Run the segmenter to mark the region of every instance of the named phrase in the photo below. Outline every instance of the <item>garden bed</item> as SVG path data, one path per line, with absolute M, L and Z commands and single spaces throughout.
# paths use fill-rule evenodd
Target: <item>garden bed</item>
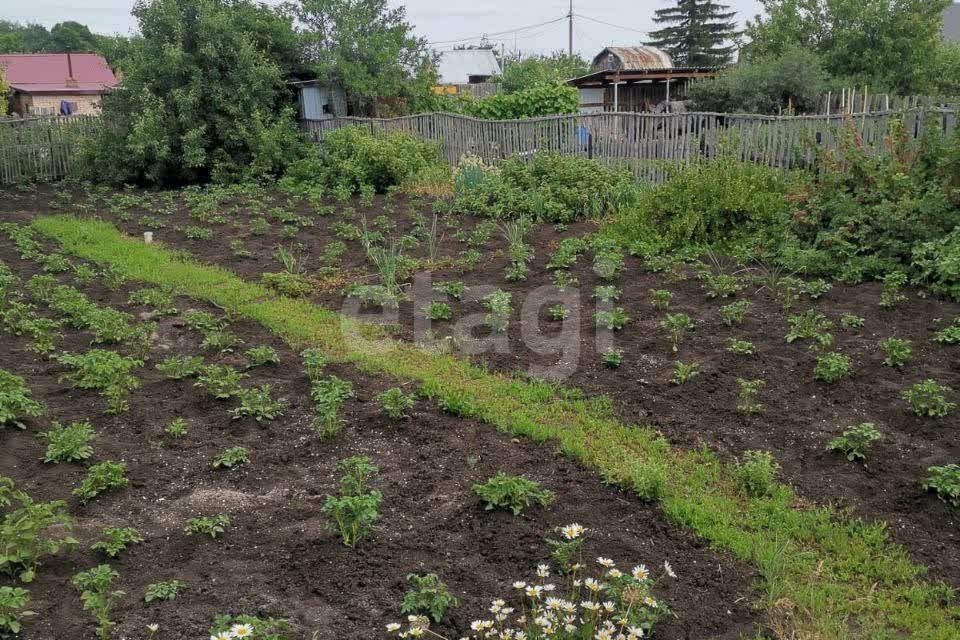
M 182 320 L 185 309 L 218 310 L 178 297 L 179 315 L 159 317 L 151 361 L 134 372 L 143 385 L 129 396 L 130 410 L 115 416 L 104 414 L 105 400 L 94 391 L 77 390 L 60 380 L 67 368 L 28 351 L 28 338 L 5 335 L 0 367 L 24 378 L 34 397 L 49 408 L 45 417 L 29 420 L 25 431 L 1 431 L 0 470 L 36 500 L 63 499 L 82 480 L 83 465 L 41 463 L 46 444 L 35 436 L 52 421 L 90 421 L 97 433 L 93 459 L 126 463 L 129 486 L 84 504 L 69 498 L 79 550 L 46 560 L 30 589 L 37 617 L 27 626 L 27 639 L 92 637 L 92 624 L 69 580 L 77 572 L 104 562 L 103 556 L 88 549 L 105 527 L 136 527 L 145 540 L 109 562 L 120 575 L 113 587 L 126 591 L 113 612 L 116 637 L 147 637 L 146 624 L 158 623 L 164 638 L 202 638 L 216 615 L 228 613 L 288 618 L 296 638 L 376 638 L 388 622 L 402 619 L 399 608 L 409 573 L 437 572 L 462 602 L 436 630 L 456 638 L 467 632 L 471 620 L 482 616 L 492 599 L 509 593 L 512 580 L 529 577 L 531 570 L 550 555 L 544 541 L 559 526 L 576 521 L 592 530 L 587 553 L 655 567 L 669 559 L 680 577 L 662 581 L 655 592 L 673 612 L 657 626 L 657 638 L 740 637 L 763 623 L 753 608 L 755 571 L 710 550 L 693 536 L 667 523 L 657 507 L 601 484 L 595 475 L 546 447 L 512 439 L 474 421 L 445 415 L 425 401 L 418 401 L 407 420 L 393 421 L 384 415 L 376 398 L 390 383 L 345 365 L 329 365 L 326 372 L 352 382 L 356 397 L 344 404 L 345 429 L 333 439 L 322 439 L 309 427 L 313 416 L 309 385 L 295 352 L 254 323 L 235 321 L 229 327 L 245 344 L 234 354 L 211 355 Z M 230 420 L 231 403 L 214 400 L 187 380 L 168 380 L 152 364 L 171 354 L 205 354 L 208 362 L 243 366 L 243 349 L 256 345 L 272 345 L 282 363 L 250 369 L 247 384 L 272 384 L 275 395 L 289 402 L 284 415 L 262 427 L 252 420 Z M 339 459 L 367 455 L 380 469 L 372 483 L 384 496 L 378 530 L 355 551 L 342 545 L 320 511 L 326 494 L 336 492 Z M 470 487 L 500 471 L 528 475 L 557 494 L 551 507 L 530 509 L 519 516 L 485 511 Z M 78 287 L 95 303 L 145 317 L 149 308 L 127 303 L 133 282 L 112 292 L 97 281 Z M 221 513 L 231 516 L 232 524 L 217 540 L 182 532 L 188 518 Z M 148 584 L 174 579 L 187 583 L 173 601 L 144 605 L 143 596 Z M 19 257 L 9 241 L 0 239 L 0 258 L 24 281 L 40 269 Z M 232 470 L 211 468 L 211 461 L 227 447 L 247 447 L 251 462 Z M 69 352 L 85 352 L 93 338 L 88 332 L 66 329 L 56 347 Z M 187 422 L 187 434 L 178 439 L 163 431 L 177 417 Z

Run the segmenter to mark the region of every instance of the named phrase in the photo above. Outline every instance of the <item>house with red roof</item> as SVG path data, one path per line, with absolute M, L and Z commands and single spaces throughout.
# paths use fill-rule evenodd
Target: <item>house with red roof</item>
M 54 115 L 86 115 L 99 113 L 101 97 L 118 85 L 118 81 L 102 55 L 91 53 L 38 54 L 0 54 L 0 74 L 11 88 L 12 94 L 10 112 L 25 116 Z

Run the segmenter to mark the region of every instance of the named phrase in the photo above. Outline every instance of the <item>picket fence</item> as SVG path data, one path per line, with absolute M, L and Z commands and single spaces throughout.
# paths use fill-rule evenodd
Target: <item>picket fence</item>
M 388 119 L 342 117 L 317 121 L 302 121 L 302 128 L 316 141 L 321 141 L 327 132 L 345 126 L 360 126 L 375 130 L 402 131 L 438 144 L 451 165 L 465 155 L 478 156 L 490 164 L 512 156 L 528 157 L 545 152 L 588 157 L 629 168 L 639 178 L 657 181 L 664 179 L 669 164 L 719 156 L 722 150 L 738 159 L 783 168 L 811 165 L 819 150 L 837 148 L 843 128 L 855 130 L 866 148 L 882 152 L 884 139 L 895 122 L 901 122 L 908 135 L 916 138 L 928 123 L 945 132 L 953 132 L 957 124 L 957 108 L 922 108 L 871 113 L 806 116 L 770 116 L 709 113 L 608 113 L 584 115 L 565 115 L 517 120 L 485 120 L 449 113 L 431 113 Z M 77 169 L 79 142 L 104 124 L 96 116 L 76 116 L 67 118 L 38 118 L 0 122 L 0 185 L 30 181 L 52 181 L 72 175 Z
M 302 122 L 304 128 L 318 143 L 330 131 L 346 126 L 359 126 L 372 130 L 401 131 L 438 144 L 448 162 L 455 165 L 464 155 L 477 156 L 490 164 L 513 156 L 528 157 L 537 153 L 554 153 L 587 157 L 626 167 L 641 179 L 662 181 L 671 163 L 687 163 L 699 157 L 712 158 L 720 155 L 780 168 L 811 166 L 819 150 L 837 148 L 844 129 L 855 130 L 866 148 L 882 152 L 884 139 L 895 122 L 901 123 L 908 135 L 915 139 L 930 122 L 944 132 L 953 132 L 956 127 L 957 110 L 938 108 L 850 115 L 818 116 L 770 116 L 709 113 L 610 113 L 560 116 L 500 121 L 483 120 L 450 113 L 431 113 L 388 119 L 342 117 L 327 120 Z

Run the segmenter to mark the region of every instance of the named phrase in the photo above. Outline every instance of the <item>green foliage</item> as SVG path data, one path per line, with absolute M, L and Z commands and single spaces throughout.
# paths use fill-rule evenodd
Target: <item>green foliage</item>
M 338 532 L 344 544 L 349 547 L 355 547 L 358 542 L 372 533 L 374 524 L 378 517 L 378 511 L 383 495 L 377 490 L 366 491 L 366 483 L 378 471 L 377 467 L 371 465 L 367 457 L 357 456 L 340 461 L 336 468 L 344 474 L 340 482 L 340 496 L 328 495 L 321 511 L 331 519 L 331 529 Z
M 423 313 L 430 319 L 436 321 L 449 321 L 452 317 L 452 310 L 448 304 L 441 302 L 431 302 L 430 304 L 422 308 Z
M 508 509 L 515 515 L 519 515 L 523 510 L 534 505 L 546 506 L 553 502 L 554 498 L 553 492 L 542 488 L 540 484 L 523 476 L 511 476 L 501 471 L 482 484 L 474 484 L 472 488 L 474 493 L 478 495 L 485 506 L 485 510 Z
M 474 164 L 461 164 L 455 175 L 456 198 L 453 205 L 455 212 L 476 214 L 497 219 L 521 217 L 536 221 L 566 222 L 585 217 L 598 217 L 635 201 L 641 188 L 629 172 L 609 167 L 597 161 L 569 156 L 537 153 L 529 159 L 508 158 L 492 169 Z
M 261 276 L 263 284 L 277 293 L 284 296 L 292 298 L 299 298 L 309 295 L 313 290 L 313 286 L 304 276 L 300 274 L 283 271 L 275 273 L 265 273 Z
M 551 320 L 560 321 L 567 319 L 570 315 L 570 310 L 562 304 L 551 305 L 547 310 L 547 315 Z
M 933 466 L 928 469 L 928 475 L 922 485 L 925 490 L 936 492 L 939 498 L 955 507 L 960 508 L 960 465 L 956 464 L 950 464 L 942 466 Z
M 290 20 L 266 6 L 246 0 L 198 0 L 186 4 L 177 0 L 156 0 L 138 4 L 133 11 L 142 35 L 135 42 L 124 68 L 123 91 L 110 93 L 102 100 L 103 117 L 112 124 L 83 144 L 85 175 L 97 181 L 116 183 L 145 181 L 159 184 L 268 178 L 281 174 L 287 164 L 306 154 L 307 146 L 298 133 L 291 110 L 283 108 L 287 95 L 283 82 L 286 65 L 292 61 L 296 44 Z
M 179 591 L 188 585 L 184 582 L 177 579 L 170 580 L 149 584 L 146 589 L 144 599 L 145 603 L 150 603 L 156 601 L 170 601 L 175 599 Z
M 246 350 L 244 354 L 249 361 L 249 367 L 257 367 L 269 364 L 280 364 L 280 358 L 276 349 L 268 345 L 259 345 Z
M 575 88 L 560 84 L 544 84 L 531 86 L 512 93 L 501 92 L 484 98 L 463 103 L 462 110 L 465 114 L 478 118 L 496 120 L 506 120 L 539 117 L 559 114 L 576 113 L 579 105 L 579 96 Z
M 611 310 L 603 310 L 595 312 L 595 324 L 599 327 L 604 327 L 609 330 L 616 331 L 622 330 L 630 318 L 626 314 L 625 310 L 621 307 L 617 307 Z
M 205 390 L 214 398 L 220 400 L 229 399 L 240 394 L 241 390 L 240 382 L 249 375 L 238 371 L 234 367 L 227 365 L 207 365 L 202 368 L 194 386 Z
M 689 363 L 684 363 L 676 360 L 674 373 L 671 379 L 671 383 L 678 385 L 682 385 L 689 381 L 700 373 L 699 368 L 699 364 L 695 362 Z
M 225 450 L 215 457 L 212 463 L 212 467 L 216 469 L 224 468 L 227 469 L 232 469 L 250 462 L 249 453 L 245 447 L 233 447 Z
M 601 363 L 607 368 L 614 369 L 618 368 L 622 365 L 623 357 L 623 351 L 613 348 L 609 348 L 601 353 Z
M 833 342 L 833 337 L 829 332 L 833 325 L 825 316 L 812 308 L 801 315 L 792 315 L 787 318 L 790 329 L 785 339 L 789 344 L 799 340 L 812 340 L 823 346 L 830 346 Z
M 466 287 L 462 281 L 442 281 L 434 284 L 433 289 L 451 296 L 452 297 L 457 300 L 461 300 L 466 291 Z
M 753 355 L 755 352 L 755 348 L 752 342 L 735 338 L 728 338 L 728 351 L 740 355 Z
M 910 359 L 912 355 L 912 342 L 908 340 L 891 337 L 880 342 L 880 346 L 886 354 L 885 365 L 896 368 L 902 368 Z
M 512 311 L 511 300 L 512 302 L 512 294 L 502 290 L 497 290 L 483 298 L 483 303 L 489 312 L 485 317 L 486 323 L 494 333 L 504 333 L 509 326 L 510 318 Z
M 331 437 L 339 433 L 343 423 L 338 414 L 340 409 L 345 401 L 354 395 L 352 383 L 331 375 L 326 378 L 319 377 L 312 380 L 311 396 L 315 404 L 315 417 L 313 423 L 314 429 L 326 437 Z
M 657 309 L 664 309 L 668 308 L 673 297 L 673 294 L 667 290 L 660 289 L 658 290 L 650 290 L 651 300 L 651 304 Z
M 720 308 L 721 319 L 724 325 L 728 326 L 732 326 L 741 324 L 747 311 L 751 305 L 750 301 L 741 300 L 730 304 L 725 305 Z
M 846 86 L 867 84 L 874 91 L 881 90 L 900 95 L 912 95 L 939 92 L 936 83 L 930 82 L 930 65 L 938 56 L 942 13 L 950 0 L 888 2 L 884 0 L 761 0 L 762 14 L 747 23 L 746 35 L 751 42 L 748 55 L 753 60 L 762 60 L 804 49 L 820 58 L 825 70 L 832 76 L 846 82 Z
M 156 314 L 161 315 L 175 315 L 177 311 L 174 300 L 174 296 L 172 291 L 155 288 L 142 288 L 134 291 L 129 295 L 128 304 L 136 304 L 151 307 Z
M 669 55 L 674 65 L 688 67 L 718 67 L 729 63 L 735 49 L 732 42 L 740 36 L 735 18 L 736 12 L 728 12 L 729 6 L 709 0 L 676 0 L 675 5 L 655 10 L 654 22 L 662 27 L 649 33 L 650 40 L 649 44 L 662 49 Z
M 40 416 L 44 411 L 43 405 L 31 398 L 31 392 L 22 378 L 0 368 L 0 426 L 12 426 L 24 429 L 23 418 Z
M 236 637 L 229 634 L 239 626 L 246 626 L 253 630 L 252 640 L 294 640 L 286 634 L 290 625 L 284 620 L 269 618 L 260 618 L 248 615 L 229 615 L 225 614 L 216 616 L 209 632 L 214 637 L 221 633 L 226 637 Z
M 737 410 L 748 415 L 761 412 L 764 406 L 758 402 L 759 395 L 761 390 L 765 385 L 765 381 L 761 379 L 749 380 L 737 378 L 738 392 Z
M 240 401 L 240 405 L 231 411 L 232 419 L 240 419 L 252 417 L 260 424 L 271 421 L 282 415 L 287 404 L 285 399 L 272 399 L 271 394 L 272 387 L 268 383 L 258 387 L 240 388 L 235 393 L 236 398 Z
M 80 462 L 90 458 L 93 454 L 93 448 L 90 444 L 95 435 L 92 425 L 87 421 L 73 422 L 68 425 L 62 425 L 58 422 L 54 422 L 49 430 L 37 435 L 47 441 L 47 449 L 43 460 L 48 463 L 71 462 Z
M 916 415 L 928 417 L 945 417 L 950 411 L 956 407 L 956 403 L 948 401 L 947 394 L 953 391 L 948 387 L 942 386 L 932 379 L 928 379 L 915 384 L 910 388 L 903 392 L 902 396 L 910 405 Z
M 125 477 L 126 463 L 115 463 L 111 461 L 106 461 L 90 466 L 85 476 L 78 487 L 73 491 L 73 495 L 77 496 L 83 504 L 108 491 L 121 489 L 127 487 L 129 480 Z
M 143 543 L 144 539 L 136 529 L 128 527 L 117 528 L 111 527 L 107 527 L 102 530 L 100 540 L 91 546 L 91 550 L 102 553 L 111 558 L 115 558 L 130 545 Z
M 934 341 L 943 344 L 950 344 L 948 345 L 960 344 L 960 316 L 954 320 L 953 324 L 939 331 L 935 334 Z
M 97 637 L 101 640 L 110 640 L 110 629 L 116 624 L 109 619 L 111 610 L 124 592 L 116 590 L 110 591 L 113 581 L 119 578 L 119 574 L 109 565 L 99 565 L 98 567 L 79 573 L 72 578 L 71 582 L 80 592 L 80 597 L 85 611 L 90 612 L 97 624 Z
M 196 534 L 201 535 L 206 535 L 214 539 L 224 534 L 231 523 L 230 517 L 225 514 L 218 514 L 214 516 L 202 516 L 188 519 L 184 531 L 188 536 Z
M 129 372 L 133 369 L 143 365 L 142 361 L 122 356 L 116 352 L 98 349 L 94 349 L 82 354 L 65 353 L 57 358 L 61 363 L 71 368 L 73 372 L 62 377 L 79 388 L 99 390 L 108 401 L 107 413 L 117 414 L 129 409 L 127 398 L 130 392 L 140 387 L 140 381 Z
M 325 134 L 320 152 L 292 166 L 287 177 L 281 183 L 284 187 L 293 188 L 299 185 L 319 184 L 328 187 L 340 186 L 355 192 L 368 184 L 381 193 L 391 186 L 402 184 L 420 172 L 439 162 L 439 152 L 435 145 L 398 131 L 379 131 L 372 134 L 368 128 L 344 127 Z
M 841 326 L 848 329 L 864 327 L 865 320 L 863 317 L 852 314 L 845 314 L 840 318 Z
M 762 497 L 770 494 L 776 485 L 776 476 L 779 467 L 768 451 L 745 451 L 734 467 L 734 474 L 742 490 L 748 495 L 754 497 Z
M 778 114 L 782 112 L 809 113 L 818 113 L 820 95 L 828 92 L 827 76 L 818 57 L 814 53 L 795 46 L 783 54 L 755 61 L 745 61 L 725 69 L 717 76 L 692 83 L 689 88 L 689 98 L 695 111 L 761 114 Z
M 538 85 L 547 84 L 559 84 L 571 79 L 588 73 L 590 67 L 589 63 L 578 55 L 570 56 L 565 52 L 557 51 L 547 55 L 529 55 L 525 57 L 509 58 L 503 62 L 504 70 L 500 79 L 500 92 L 509 94 L 519 92 Z
M 852 462 L 866 460 L 866 450 L 871 447 L 883 437 L 873 423 L 862 423 L 845 429 L 842 435 L 834 438 L 827 444 L 827 450 L 842 453 Z
M 319 379 L 325 369 L 327 362 L 327 358 L 320 349 L 314 348 L 308 348 L 301 352 L 300 356 L 307 376 L 311 381 Z
M 384 412 L 392 419 L 397 420 L 407 417 L 407 411 L 413 408 L 415 400 L 413 396 L 405 394 L 401 389 L 396 387 L 387 390 L 380 394 L 378 397 Z
M 459 601 L 437 575 L 431 573 L 422 575 L 416 574 L 408 574 L 407 581 L 413 586 L 405 593 L 401 607 L 401 613 L 414 615 L 418 614 L 427 615 L 437 623 L 441 622 L 447 610 L 459 606 Z
M 851 367 L 851 361 L 849 357 L 838 352 L 830 352 L 818 357 L 815 365 L 814 374 L 815 379 L 820 380 L 829 384 L 835 383 L 847 376 Z
M 28 609 L 30 599 L 29 592 L 25 589 L 18 587 L 1 586 L 0 591 L 0 638 L 13 638 L 18 637 L 22 629 L 23 619 L 31 617 L 36 614 Z M 2 86 L 0 86 L 0 98 L 2 94 Z M 0 108 L 0 116 L 4 112 Z
M 37 568 L 45 557 L 57 555 L 61 549 L 74 547 L 78 542 L 68 535 L 72 528 L 73 521 L 64 502 L 59 500 L 45 503 L 37 503 L 25 492 L 17 489 L 10 478 L 0 476 L 0 509 L 2 513 L 0 524 L 0 573 L 11 575 L 26 583 L 32 582 Z
M 685 334 L 694 329 L 694 322 L 685 314 L 680 313 L 676 314 L 667 314 L 665 318 L 658 325 L 670 334 L 671 342 L 673 351 L 677 352 Z
M 204 367 L 204 360 L 202 356 L 177 355 L 179 356 L 170 356 L 159 362 L 156 366 L 157 370 L 166 377 L 177 380 L 196 376 L 201 372 Z
M 187 433 L 187 423 L 185 419 L 181 418 L 176 418 L 169 423 L 164 429 L 165 433 L 175 438 L 179 438 L 184 437 Z

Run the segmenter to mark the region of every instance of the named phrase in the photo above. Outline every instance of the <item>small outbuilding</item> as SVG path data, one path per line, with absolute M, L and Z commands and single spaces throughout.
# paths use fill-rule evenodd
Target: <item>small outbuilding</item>
M 580 113 L 661 111 L 671 103 L 684 100 L 687 95 L 687 87 L 692 80 L 716 75 L 719 69 L 711 67 L 674 67 L 669 55 L 657 48 L 648 46 L 607 47 L 594 57 L 590 73 L 568 81 L 569 85 L 577 88 L 580 95 Z
M 100 102 L 103 96 L 119 84 L 118 80 L 103 57 L 93 53 L 59 53 L 55 54 L 0 54 L 0 74 L 12 90 L 11 113 L 23 116 L 87 115 L 100 113 Z
M 298 107 L 301 120 L 325 120 L 348 115 L 348 111 L 346 95 L 343 89 L 331 86 L 319 80 L 306 80 L 289 83 L 298 90 Z

